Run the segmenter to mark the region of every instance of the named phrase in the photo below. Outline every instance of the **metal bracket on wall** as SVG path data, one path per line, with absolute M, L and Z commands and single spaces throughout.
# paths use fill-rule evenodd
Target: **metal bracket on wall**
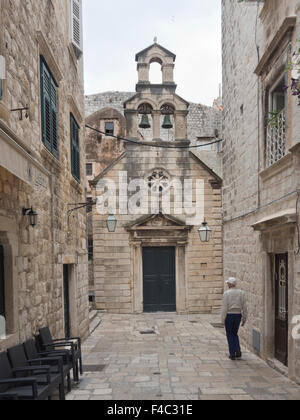
M 29 107 L 28 106 L 21 108 L 11 109 L 11 112 L 19 112 L 19 120 L 22 121 L 23 119 L 23 113 L 25 110 L 25 118 L 28 119 L 29 117 L 29 115 L 27 111 L 29 111 Z

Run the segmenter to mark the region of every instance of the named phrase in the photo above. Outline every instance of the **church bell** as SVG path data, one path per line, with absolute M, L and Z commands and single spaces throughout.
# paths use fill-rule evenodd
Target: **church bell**
M 139 126 L 139 128 L 146 129 L 150 128 L 151 126 L 149 122 L 148 115 L 147 116 L 146 114 L 142 116 L 142 118 L 141 122 Z
M 164 129 L 171 129 L 173 128 L 173 124 L 172 124 L 170 115 L 165 115 L 164 120 L 162 127 Z

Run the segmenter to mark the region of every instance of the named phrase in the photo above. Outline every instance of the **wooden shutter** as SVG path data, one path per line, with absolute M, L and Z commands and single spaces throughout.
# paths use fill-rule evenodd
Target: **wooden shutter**
M 70 18 L 71 38 L 71 42 L 73 45 L 78 59 L 81 56 L 83 48 L 82 35 L 82 0 L 70 0 L 70 6 L 71 14 Z
M 79 127 L 75 119 L 71 113 L 70 121 L 71 143 L 71 169 L 73 177 L 79 182 L 80 182 L 80 153 L 79 132 Z
M 59 154 L 58 141 L 58 120 L 57 116 L 58 108 L 57 87 L 52 78 L 51 83 L 51 107 L 52 123 L 51 127 L 52 141 L 52 152 L 57 158 Z
M 48 150 L 52 152 L 51 129 L 51 77 L 49 72 L 43 61 L 41 63 L 41 91 L 42 113 L 42 139 L 44 143 Z
M 57 116 L 58 110 L 58 102 L 57 87 L 56 83 L 46 65 L 42 59 L 41 61 L 41 91 L 42 113 L 42 138 L 43 142 L 47 148 L 54 156 L 58 158 L 59 154 L 58 135 L 58 120 Z

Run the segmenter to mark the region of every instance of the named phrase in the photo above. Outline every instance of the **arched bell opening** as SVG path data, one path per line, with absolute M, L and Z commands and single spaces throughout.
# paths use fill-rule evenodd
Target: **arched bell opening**
M 150 84 L 162 84 L 163 82 L 163 78 L 162 67 L 163 63 L 161 59 L 159 58 L 152 58 L 154 59 L 150 60 L 149 67 L 149 80 Z
M 174 128 L 175 124 L 174 117 L 175 112 L 175 108 L 173 105 L 169 104 L 165 104 L 160 108 L 161 114 L 161 136 L 163 140 L 169 141 L 174 140 L 175 129 Z
M 153 121 L 152 117 L 153 107 L 148 103 L 142 103 L 138 108 L 138 133 L 140 136 L 142 140 L 152 140 L 153 136 Z

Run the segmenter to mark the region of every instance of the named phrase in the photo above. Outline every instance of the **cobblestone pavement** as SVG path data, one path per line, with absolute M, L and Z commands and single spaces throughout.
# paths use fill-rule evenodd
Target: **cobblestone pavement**
M 228 359 L 226 337 L 222 330 L 212 326 L 213 321 L 218 322 L 219 318 L 203 315 L 181 315 L 161 314 L 125 315 L 104 314 L 100 325 L 83 345 L 85 372 L 79 385 L 67 396 L 68 400 L 211 400 L 229 399 L 233 400 L 300 399 L 300 387 L 290 381 L 253 354 L 245 351 L 241 361 L 232 361 Z

